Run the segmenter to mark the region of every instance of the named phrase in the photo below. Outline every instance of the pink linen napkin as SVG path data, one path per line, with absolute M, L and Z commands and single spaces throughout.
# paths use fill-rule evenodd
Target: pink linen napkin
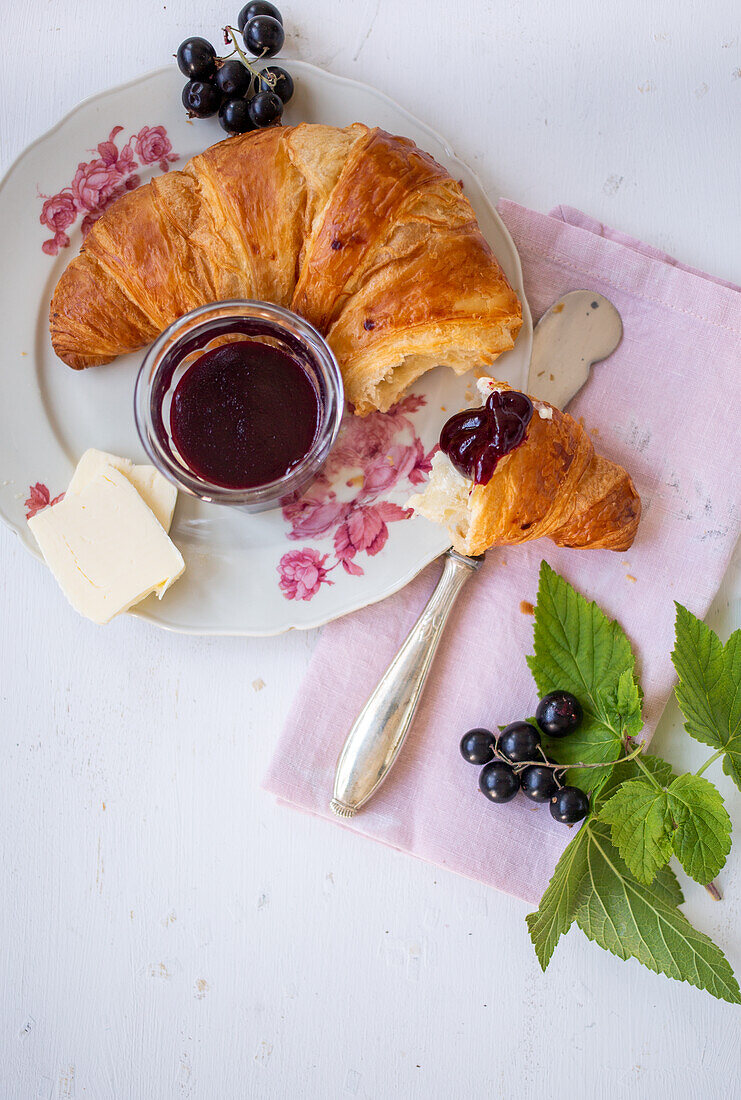
M 483 569 L 463 590 L 440 647 L 420 710 L 396 766 L 371 804 L 343 826 L 536 903 L 571 833 L 551 819 L 547 806 L 534 806 L 520 796 L 505 806 L 492 806 L 477 790 L 477 769 L 461 760 L 457 744 L 466 728 L 511 722 L 532 714 L 537 696 L 524 656 L 532 650 L 532 618 L 520 609 L 521 601 L 535 602 L 539 565 L 543 559 L 623 624 L 638 655 L 648 734 L 652 733 L 671 692 L 674 599 L 704 617 L 727 567 L 739 533 L 739 364 L 741 360 L 741 289 L 683 266 L 667 256 L 562 205 L 546 216 L 505 200 L 498 206 L 520 252 L 528 300 L 535 320 L 563 293 L 580 287 L 600 291 L 615 303 L 623 318 L 624 338 L 613 358 L 597 368 L 569 409 L 593 433 L 595 447 L 630 470 L 643 501 L 643 517 L 635 544 L 626 554 L 558 549 L 548 540 L 490 551 Z M 434 563 L 396 596 L 325 626 L 263 785 L 283 801 L 338 822 L 329 809 L 336 758 L 352 722 L 418 615 L 440 573 Z

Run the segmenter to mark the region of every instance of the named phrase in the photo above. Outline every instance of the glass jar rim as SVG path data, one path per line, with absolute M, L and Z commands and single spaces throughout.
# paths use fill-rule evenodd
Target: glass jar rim
M 164 329 L 147 350 L 137 376 L 134 393 L 134 411 L 137 430 L 147 455 L 162 474 L 180 489 L 207 502 L 238 505 L 261 504 L 289 496 L 306 477 L 312 466 L 319 470 L 338 435 L 344 409 L 344 387 L 341 373 L 333 352 L 316 328 L 291 310 L 270 302 L 252 299 L 230 299 L 205 304 L 181 316 Z M 152 394 L 159 373 L 169 356 L 182 340 L 191 337 L 212 321 L 261 319 L 275 327 L 278 338 L 281 329 L 300 341 L 325 385 L 327 391 L 319 427 L 310 449 L 301 461 L 281 477 L 258 486 L 242 488 L 225 487 L 195 476 L 174 461 L 160 441 L 154 425 Z

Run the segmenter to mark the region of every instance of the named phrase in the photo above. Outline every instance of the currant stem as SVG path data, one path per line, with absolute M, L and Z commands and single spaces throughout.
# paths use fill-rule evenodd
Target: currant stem
M 587 769 L 606 768 L 635 758 L 643 751 L 643 744 L 636 747 L 630 754 L 623 756 L 616 760 L 590 763 L 583 762 L 565 763 L 553 763 L 548 761 L 543 753 L 544 759 L 537 761 L 519 761 L 513 766 L 516 772 L 530 766 L 543 766 L 555 770 L 565 771 L 576 768 Z M 497 758 L 506 763 L 513 764 L 508 758 L 497 750 L 496 754 Z
M 224 27 L 225 36 L 228 35 L 235 52 L 238 54 L 241 61 L 251 74 L 259 81 L 264 81 L 273 91 L 276 83 L 276 77 L 269 73 L 263 75 L 263 71 L 255 69 L 238 44 L 236 36 L 239 33 L 236 28 L 229 26 Z M 262 59 L 265 55 L 264 49 L 259 59 Z

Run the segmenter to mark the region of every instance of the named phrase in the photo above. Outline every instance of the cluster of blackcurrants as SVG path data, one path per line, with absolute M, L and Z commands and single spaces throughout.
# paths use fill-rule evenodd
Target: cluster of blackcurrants
M 294 88 L 293 80 L 285 69 L 272 65 L 259 70 L 254 69 L 237 42 L 238 33 L 242 37 L 246 50 L 256 58 L 273 57 L 282 47 L 285 38 L 281 13 L 273 4 L 262 0 L 254 0 L 242 8 L 238 20 L 238 28 L 225 27 L 225 42 L 231 42 L 239 59 L 219 58 L 212 44 L 202 37 L 192 37 L 181 43 L 176 55 L 179 70 L 189 79 L 182 92 L 182 102 L 191 117 L 204 118 L 218 114 L 220 125 L 229 133 L 243 133 L 273 125 L 281 121 L 284 106 L 291 98 Z
M 562 738 L 577 729 L 583 718 L 582 707 L 573 695 L 564 691 L 554 691 L 539 701 L 535 717 L 538 727 L 526 722 L 516 722 L 507 726 L 497 735 L 487 729 L 477 728 L 468 731 L 461 740 L 460 751 L 466 761 L 483 767 L 479 779 L 480 790 L 494 803 L 507 803 L 521 789 L 528 798 L 537 803 L 549 802 L 551 815 L 559 822 L 571 825 L 583 819 L 589 810 L 588 795 L 578 787 L 563 785 L 564 770 L 553 766 L 558 763 L 548 757 L 541 746 L 541 730 L 548 738 Z

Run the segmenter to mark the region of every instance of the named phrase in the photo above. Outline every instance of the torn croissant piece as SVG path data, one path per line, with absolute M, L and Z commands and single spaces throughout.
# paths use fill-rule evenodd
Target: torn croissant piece
M 559 546 L 608 549 L 621 552 L 630 548 L 641 516 L 641 501 L 626 470 L 596 453 L 587 432 L 579 423 L 550 404 L 532 399 L 533 411 L 522 442 L 499 460 L 487 483 L 478 484 L 461 473 L 442 450 L 434 455 L 430 480 L 424 491 L 412 497 L 408 504 L 418 514 L 446 525 L 454 548 L 465 555 L 480 555 L 493 546 L 512 545 L 547 536 Z M 491 381 L 498 392 L 515 392 L 505 384 Z
M 51 341 L 58 356 L 75 370 L 109 362 L 120 354 L 141 348 L 179 316 L 205 303 L 232 298 L 267 300 L 290 308 L 311 322 L 326 338 L 339 361 L 348 398 L 360 415 L 390 408 L 409 385 L 431 367 L 446 363 L 458 373 L 486 366 L 512 346 L 522 323 L 521 306 L 483 235 L 460 184 L 410 140 L 356 123 L 343 129 L 311 124 L 265 129 L 229 138 L 190 160 L 181 171 L 171 171 L 118 198 L 92 227 L 78 256 L 66 268 L 56 288 L 50 308 Z

